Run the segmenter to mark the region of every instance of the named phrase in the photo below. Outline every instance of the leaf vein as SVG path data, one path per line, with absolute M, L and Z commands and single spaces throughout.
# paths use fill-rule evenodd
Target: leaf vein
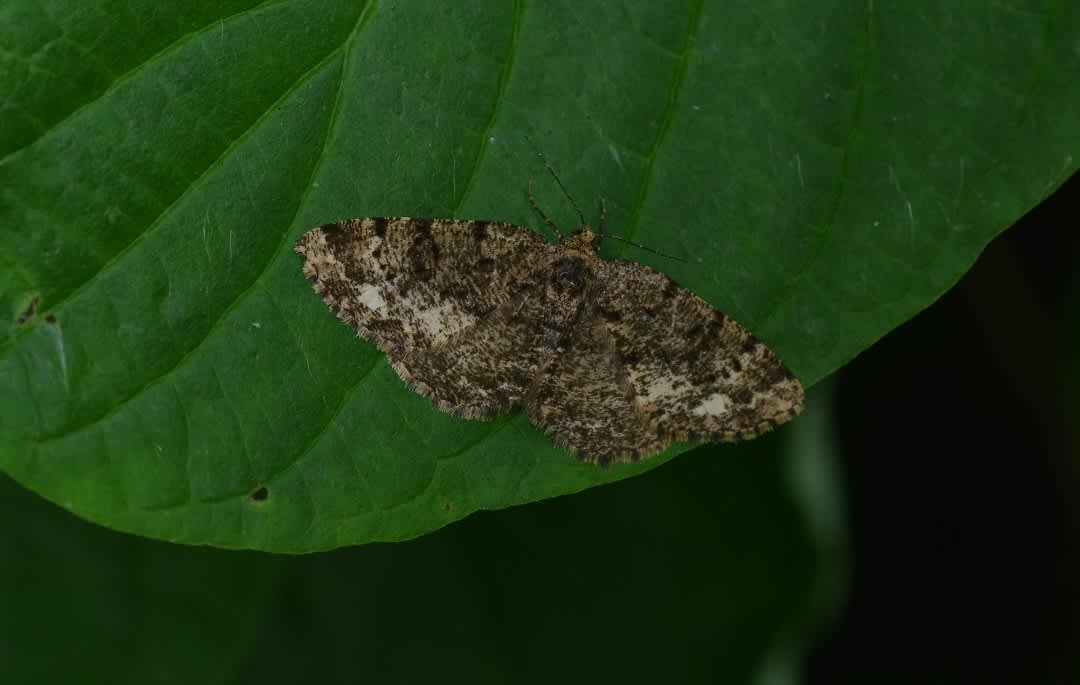
M 686 37 L 678 56 L 678 61 L 668 94 L 668 99 L 655 135 L 645 159 L 645 163 L 635 202 L 627 222 L 627 231 L 625 237 L 632 241 L 638 229 L 642 210 L 653 178 L 653 169 L 657 154 L 671 126 L 674 116 L 677 102 L 681 94 L 690 57 L 694 44 L 694 39 L 700 27 L 703 0 L 697 0 L 694 4 L 688 19 Z M 620 249 L 619 255 L 625 254 L 627 247 L 624 243 Z
M 143 384 L 126 398 L 118 402 L 102 414 L 73 428 L 69 428 L 59 433 L 39 437 L 38 444 L 55 441 L 105 420 L 116 413 L 147 390 L 166 379 L 195 355 L 220 327 L 232 312 L 256 289 L 271 267 L 279 259 L 282 249 L 288 244 L 289 230 L 305 203 L 323 162 L 327 143 L 335 126 L 340 105 L 341 93 L 344 87 L 349 46 L 370 14 L 369 9 L 375 5 L 375 0 L 370 0 L 369 4 L 361 14 L 354 29 L 343 44 L 329 54 L 333 55 L 344 48 L 342 72 L 335 101 L 319 155 L 314 164 L 304 191 L 291 220 L 286 226 L 278 245 L 250 285 L 241 291 L 216 319 L 199 342 L 177 360 L 170 368 Z M 330 60 L 323 60 L 317 68 L 324 68 Z
M 312 436 L 296 455 L 290 459 L 277 470 L 267 475 L 263 482 L 269 484 L 298 464 L 310 453 L 314 451 L 335 424 L 338 418 L 349 404 L 357 391 L 384 358 L 382 353 L 374 352 L 371 364 L 345 391 L 338 405 L 321 427 Z
M 451 213 L 451 217 L 458 218 L 458 214 L 474 188 L 478 176 L 478 172 L 487 149 L 489 138 L 501 108 L 504 102 L 511 72 L 517 51 L 518 37 L 523 13 L 521 0 L 514 0 L 510 43 L 506 57 L 503 61 L 493 103 L 491 114 L 481 132 L 480 141 L 469 178 Z
M 63 306 L 87 289 L 112 269 L 170 216 L 171 212 L 199 187 L 200 182 L 221 167 L 232 152 L 258 130 L 262 123 L 278 109 L 278 105 L 286 100 L 307 83 L 333 60 L 338 52 L 342 49 L 343 45 L 336 48 L 304 74 L 276 100 L 241 134 L 201 173 L 191 182 L 179 196 L 163 209 L 155 219 L 127 245 L 102 265 L 100 269 L 68 293 L 59 297 L 48 309 L 54 312 L 59 311 Z M 30 331 L 30 326 L 8 339 L 8 344 L 0 347 L 0 353 L 7 351 L 12 343 Z
M 867 73 L 872 45 L 871 41 L 873 21 L 873 0 L 867 0 L 866 17 L 864 22 L 854 102 L 852 109 L 848 135 L 845 143 L 836 185 L 826 218 L 816 239 L 796 273 L 771 304 L 764 309 L 763 313 L 757 316 L 750 327 L 756 330 L 760 329 L 780 310 L 782 306 L 791 300 L 813 267 L 817 263 L 836 228 L 835 222 L 845 193 L 850 166 L 861 125 L 866 89 Z
M 291 0 L 265 0 L 258 4 L 222 18 L 219 18 L 208 24 L 185 34 L 119 76 L 111 83 L 90 99 L 78 106 L 57 122 L 45 128 L 34 138 L 0 158 L 0 166 L 23 150 L 33 145 L 52 132 L 62 127 L 88 107 L 105 97 L 136 76 L 143 70 L 157 63 L 157 61 L 178 50 L 212 29 L 218 29 L 226 22 L 231 22 L 249 14 L 264 10 L 274 5 L 283 4 Z M 63 33 L 63 26 L 56 24 L 57 28 Z M 55 19 L 49 14 L 50 20 L 56 23 Z M 42 10 L 46 8 L 41 4 Z

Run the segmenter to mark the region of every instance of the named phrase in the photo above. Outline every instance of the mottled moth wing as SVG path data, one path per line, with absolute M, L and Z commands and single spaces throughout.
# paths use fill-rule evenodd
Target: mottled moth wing
M 444 343 L 428 348 L 416 348 L 392 364 L 400 377 L 413 389 L 430 398 L 439 409 L 466 418 L 485 418 L 508 411 L 520 402 L 535 377 L 542 353 L 541 340 L 544 327 L 544 288 L 539 280 L 530 275 L 515 285 L 510 299 L 496 307 L 474 325 L 457 333 Z
M 334 313 L 386 353 L 396 371 L 412 388 L 432 399 L 439 408 L 465 417 L 479 417 L 508 409 L 522 396 L 536 369 L 535 339 L 542 324 L 540 295 L 530 296 L 541 280 L 534 274 L 545 267 L 554 247 L 532 231 L 500 222 L 399 218 L 360 218 L 321 226 L 305 233 L 295 244 L 308 279 Z
M 531 395 L 526 405 L 530 415 L 553 439 L 577 453 L 580 458 L 601 463 L 639 458 L 660 450 L 672 442 L 703 439 L 729 441 L 753 437 L 795 416 L 801 409 L 803 388 L 781 362 L 744 328 L 689 291 L 646 266 L 624 261 L 598 261 L 582 312 L 565 353 L 544 372 L 541 391 Z

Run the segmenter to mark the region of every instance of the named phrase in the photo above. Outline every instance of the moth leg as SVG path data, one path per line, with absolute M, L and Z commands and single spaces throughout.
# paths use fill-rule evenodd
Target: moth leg
M 528 185 L 527 196 L 532 208 L 539 216 L 554 232 L 557 237 L 561 241 L 564 237 L 561 231 L 555 223 L 549 219 L 537 203 L 533 194 L 532 185 L 532 181 L 530 180 Z
M 606 219 L 607 207 L 605 198 L 601 196 L 600 199 L 600 206 L 598 223 L 596 244 L 596 248 L 599 249 L 605 234 L 604 235 L 604 230 Z

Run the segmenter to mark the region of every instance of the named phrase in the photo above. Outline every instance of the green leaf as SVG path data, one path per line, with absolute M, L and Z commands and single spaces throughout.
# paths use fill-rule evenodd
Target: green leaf
M 8 0 L 0 15 L 0 265 L 0 467 L 32 489 L 96 522 L 173 541 L 294 551 L 416 536 L 475 512 L 568 493 L 654 468 L 679 450 L 641 464 L 603 470 L 573 462 L 517 413 L 488 423 L 455 421 L 406 390 L 373 347 L 352 337 L 309 289 L 289 248 L 298 233 L 326 221 L 369 215 L 455 216 L 532 223 L 523 189 L 543 172 L 523 138 L 532 133 L 579 199 L 608 198 L 610 230 L 690 260 L 684 264 L 611 244 L 607 256 L 626 255 L 664 270 L 764 338 L 806 384 L 813 384 L 936 298 L 968 268 L 986 242 L 1060 184 L 1077 167 L 1080 126 L 1080 7 L 1071 2 L 736 4 L 719 2 L 469 3 L 280 0 L 252 3 L 81 2 Z M 573 214 L 548 182 L 539 197 L 560 224 L 572 224 Z
M 575 682 L 789 682 L 803 647 L 802 633 L 814 616 L 835 538 L 827 523 L 812 534 L 792 486 L 792 471 L 822 472 L 822 463 L 805 459 L 819 449 L 827 464 L 831 454 L 821 435 L 830 403 L 818 401 L 814 413 L 785 435 L 768 435 L 734 456 L 721 446 L 698 450 L 650 475 L 572 497 L 475 517 L 418 540 L 290 557 L 165 544 L 86 525 L 0 477 L 0 587 L 20 589 L 5 594 L 0 617 L 0 681 L 14 683 L 259 683 L 547 683 L 564 680 L 571 664 Z M 819 508 L 832 498 L 809 491 Z

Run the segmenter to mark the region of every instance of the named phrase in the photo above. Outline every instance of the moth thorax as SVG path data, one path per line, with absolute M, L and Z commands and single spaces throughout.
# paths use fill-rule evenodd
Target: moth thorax
M 580 290 L 584 285 L 591 275 L 591 269 L 586 260 L 577 256 L 564 256 L 557 260 L 551 276 L 552 285 L 558 293 L 570 293 Z

